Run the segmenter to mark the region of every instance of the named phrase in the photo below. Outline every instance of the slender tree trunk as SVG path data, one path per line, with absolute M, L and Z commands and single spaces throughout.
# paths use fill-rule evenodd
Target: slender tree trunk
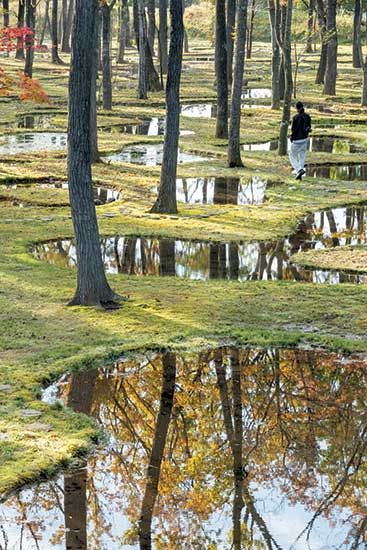
M 52 8 L 51 23 L 52 45 L 51 58 L 52 56 L 52 62 L 56 64 L 61 64 L 63 63 L 59 56 L 58 51 L 58 0 L 52 0 Z
M 328 36 L 327 51 L 327 59 L 324 88 L 324 94 L 332 96 L 336 94 L 337 64 L 337 54 L 338 44 L 336 22 L 336 16 L 337 0 L 328 0 L 327 21 L 327 32 Z
M 216 137 L 225 139 L 228 138 L 228 86 L 227 63 L 227 47 L 226 24 L 225 0 L 216 0 L 216 27 L 215 50 L 215 67 L 217 91 L 217 108 L 216 131 Z
M 285 84 L 286 86 L 285 79 L 286 79 L 285 72 L 285 67 L 284 54 L 281 48 L 281 55 L 280 68 L 279 81 L 280 99 L 284 101 L 285 93 Z M 280 44 L 284 44 L 286 21 L 287 8 L 285 3 L 281 3 L 279 10 L 278 8 L 278 13 L 280 17 L 280 22 L 279 20 L 278 26 L 280 26 L 280 31 L 281 35 Z
M 154 56 L 154 52 L 155 32 L 156 28 L 155 11 L 155 0 L 148 0 L 147 4 L 148 24 L 148 41 L 152 56 Z
M 285 76 L 285 92 L 283 109 L 282 120 L 280 126 L 279 143 L 279 147 L 278 151 L 279 155 L 286 155 L 288 142 L 288 131 L 290 119 L 293 86 L 292 71 L 291 46 L 291 34 L 292 22 L 293 0 L 287 0 L 287 6 L 286 21 L 284 38 L 283 49 Z
M 141 31 L 143 32 L 143 36 L 141 40 L 139 38 L 139 19 L 138 0 L 134 0 L 133 4 L 134 16 L 134 26 L 136 41 L 140 57 L 140 52 L 145 58 L 145 64 L 146 86 L 148 91 L 159 91 L 163 89 L 157 72 L 155 69 L 151 52 L 147 38 L 147 29 L 144 6 L 142 5 L 141 13 L 143 14 L 143 19 L 141 27 Z M 141 53 L 141 46 L 145 47 L 145 51 Z
M 72 23 L 74 14 L 75 4 L 75 0 L 69 0 L 67 15 L 65 21 L 65 26 L 63 30 L 62 43 L 62 52 L 66 53 L 70 53 L 71 49 L 70 48 L 70 42 Z
M 180 84 L 182 65 L 183 46 L 184 34 L 183 19 L 182 0 L 171 0 L 170 4 L 171 24 L 171 32 L 166 89 L 166 103 L 167 107 L 165 136 L 160 184 L 157 201 L 153 207 L 151 212 L 177 213 L 176 190 L 177 158 L 178 153 L 180 108 Z
M 189 43 L 187 30 L 186 29 L 184 24 L 184 53 L 189 53 Z M 185 0 L 182 0 L 183 10 L 183 16 L 185 13 Z
M 24 27 L 25 13 L 25 0 L 18 0 L 18 4 L 17 27 L 20 28 Z M 17 40 L 16 59 L 20 60 L 24 60 L 24 47 L 23 38 L 21 37 L 20 36 Z
M 7 28 L 8 26 L 9 28 L 9 15 L 10 17 L 9 10 L 9 0 L 2 0 L 3 18 L 3 27 Z
M 119 39 L 118 44 L 118 52 L 117 63 L 121 64 L 124 63 L 126 44 L 127 46 L 127 31 L 129 23 L 128 12 L 128 5 L 127 0 L 121 0 L 120 11 Z
M 363 67 L 362 65 L 363 71 L 363 80 L 362 99 L 361 104 L 363 107 L 367 107 L 367 57 L 366 57 L 363 63 Z
M 99 163 L 101 159 L 99 154 L 98 145 L 97 109 L 97 88 L 98 68 L 99 36 L 100 17 L 97 17 L 93 30 L 94 33 L 93 38 L 93 46 L 94 50 L 93 63 L 91 75 L 91 94 L 90 117 L 90 135 L 91 157 L 91 163 Z
M 108 5 L 107 2 L 101 6 L 102 18 L 102 68 L 103 90 L 103 109 L 108 110 L 112 110 L 112 80 L 111 57 L 110 53 L 111 31 L 111 12 L 113 5 Z
M 106 305 L 112 302 L 116 297 L 106 279 L 102 258 L 100 240 L 92 186 L 90 134 L 91 108 L 91 81 L 95 59 L 94 36 L 98 13 L 98 0 L 76 0 L 76 8 L 73 27 L 72 52 L 69 86 L 68 154 L 68 179 L 71 210 L 75 234 L 77 261 L 78 268 L 76 293 L 70 305 Z
M 247 59 L 251 59 L 252 55 L 253 39 L 254 21 L 255 17 L 255 12 L 256 0 L 252 0 L 251 7 L 250 23 L 248 31 L 247 40 Z
M 49 23 L 49 4 L 50 0 L 45 0 L 45 5 L 44 16 L 40 33 L 40 37 L 39 41 L 42 45 L 44 42 L 46 32 L 46 28 Z
M 24 75 L 32 79 L 33 73 L 34 47 L 35 16 L 35 7 L 32 0 L 26 0 L 26 26 L 33 31 L 33 34 L 29 35 L 25 38 L 25 47 L 26 51 L 25 60 Z
M 152 550 L 151 530 L 155 502 L 158 494 L 158 486 L 164 451 L 173 407 L 175 387 L 176 371 L 176 355 L 170 352 L 165 352 L 163 356 L 163 377 L 159 411 L 156 423 L 152 447 L 147 473 L 147 480 L 141 510 L 138 532 L 139 536 L 140 550 Z M 171 0 L 172 4 L 178 0 Z
M 358 68 L 362 67 L 363 58 L 361 40 L 361 22 L 362 8 L 362 4 L 361 0 L 355 0 L 354 16 L 353 23 L 353 67 Z
M 138 16 L 139 42 L 139 80 L 138 99 L 147 99 L 147 88 L 148 88 L 146 71 L 147 71 L 146 53 L 146 49 L 144 46 L 147 41 L 147 37 L 145 20 L 143 0 L 137 0 Z
M 227 0 L 227 10 L 226 14 L 227 18 L 226 28 L 227 36 L 227 69 L 228 83 L 232 85 L 233 71 L 233 66 L 234 44 L 234 39 L 236 16 L 236 0 Z
M 279 30 L 277 32 L 276 26 L 279 20 L 279 15 L 276 14 L 276 8 L 274 0 L 268 0 L 269 16 L 271 31 L 272 57 L 272 98 L 271 109 L 280 109 L 280 85 L 279 81 L 280 75 L 280 70 L 281 54 L 279 44 L 277 38 Z
M 320 59 L 315 82 L 317 84 L 323 84 L 325 79 L 328 46 L 327 43 L 327 35 L 326 18 L 325 11 L 324 0 L 317 0 L 317 15 L 320 32 L 321 49 L 320 54 Z
M 243 81 L 245 54 L 247 21 L 247 16 L 248 0 L 237 0 L 236 29 L 235 61 L 231 97 L 230 125 L 228 149 L 228 163 L 229 167 L 238 167 L 243 166 L 241 158 L 240 133 L 241 109 L 241 101 Z
M 308 29 L 307 36 L 306 53 L 312 53 L 313 49 L 312 44 L 313 40 L 314 17 L 315 5 L 315 0 L 309 0 L 308 13 Z
M 167 12 L 168 4 L 167 0 L 159 0 L 159 43 L 160 63 L 163 74 L 167 74 L 168 66 L 168 41 L 167 18 Z

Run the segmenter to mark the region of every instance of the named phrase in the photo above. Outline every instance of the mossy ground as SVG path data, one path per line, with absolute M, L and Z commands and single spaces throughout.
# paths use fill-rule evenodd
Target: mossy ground
M 41 387 L 69 369 L 107 363 L 123 353 L 132 353 L 137 350 L 169 346 L 182 349 L 194 349 L 227 341 L 255 345 L 314 345 L 337 349 L 367 351 L 367 288 L 350 284 L 335 286 L 282 282 L 192 281 L 174 278 L 109 276 L 111 284 L 117 292 L 128 296 L 129 300 L 120 310 L 109 312 L 93 309 L 69 308 L 65 305 L 72 296 L 75 284 L 75 271 L 37 261 L 28 253 L 31 243 L 73 234 L 66 190 L 38 188 L 36 183 L 48 180 L 67 181 L 64 152 L 54 152 L 2 157 L 0 167 L 0 271 L 0 492 L 4 495 L 14 488 L 69 461 L 76 453 L 87 449 L 96 430 L 90 420 L 64 409 L 48 407 L 39 400 Z M 159 178 L 159 169 L 126 164 L 99 164 L 94 167 L 94 182 L 119 189 L 122 200 L 98 208 L 101 234 L 143 235 L 227 241 L 231 240 L 270 239 L 286 236 L 304 214 L 323 208 L 367 200 L 367 182 L 347 182 L 308 178 L 298 184 L 291 178 L 287 158 L 279 158 L 275 152 L 244 152 L 245 169 L 231 170 L 227 169 L 225 142 L 214 138 L 214 120 L 182 118 L 182 128 L 194 130 L 196 135 L 181 138 L 181 149 L 206 156 L 208 161 L 179 166 L 179 176 L 238 175 L 245 179 L 257 174 L 275 183 L 267 190 L 267 202 L 256 207 L 180 205 L 177 217 L 148 214 Z M 325 99 L 313 82 L 317 56 L 311 54 L 302 65 L 299 77 L 299 95 L 312 106 L 316 135 L 337 135 L 367 143 L 367 125 L 353 124 L 365 116 L 358 107 L 361 81 L 361 72 L 351 68 L 351 50 L 342 47 L 338 97 Z M 136 80 L 131 78 L 127 65 L 116 70 L 113 113 L 100 112 L 99 137 L 101 153 L 121 150 L 124 144 L 162 140 L 114 132 L 104 132 L 102 127 L 138 121 L 147 116 L 164 116 L 163 94 L 152 94 L 147 102 L 138 102 L 135 97 Z M 52 114 L 52 131 L 66 129 L 67 66 L 54 68 L 44 57 L 36 60 L 36 75 L 49 93 L 54 103 L 37 111 Z M 184 61 L 182 96 L 185 101 L 214 100 L 212 63 L 196 63 L 192 52 Z M 242 139 L 244 143 L 259 142 L 277 137 L 280 113 L 265 109 L 244 109 Z M 251 86 L 270 86 L 270 47 L 260 44 L 255 46 L 255 56 L 246 69 Z M 0 101 L 0 121 L 9 125 L 16 122 L 18 115 L 35 109 L 34 105 L 21 105 L 10 97 Z M 337 249 L 309 261 L 330 267 L 349 267 L 350 249 Z M 41 410 L 40 422 L 52 425 L 50 432 L 28 431 L 30 421 L 20 415 L 25 407 Z M 309 162 L 363 162 L 365 155 L 310 154 Z M 339 130 L 317 128 L 317 122 L 331 121 L 344 124 Z M 358 268 L 363 267 L 366 252 L 358 248 Z M 332 114 L 321 114 L 316 107 L 326 103 Z M 14 72 L 20 66 L 11 59 L 3 60 Z M 8 126 L 3 132 L 18 133 L 26 130 Z M 17 187 L 1 187 L 5 182 L 18 182 Z M 14 200 L 24 202 L 24 208 L 12 206 Z M 308 263 L 308 255 L 302 255 L 301 262 Z M 131 53 L 131 66 L 135 66 L 136 58 Z

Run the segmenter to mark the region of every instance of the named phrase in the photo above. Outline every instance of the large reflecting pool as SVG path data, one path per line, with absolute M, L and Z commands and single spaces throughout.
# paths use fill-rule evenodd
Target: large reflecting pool
M 118 362 L 111 368 L 86 370 L 66 377 L 45 392 L 45 401 L 59 400 L 76 411 L 92 416 L 108 434 L 108 440 L 76 469 L 25 489 L 0 506 L 0 547 L 8 549 L 36 550 L 139 549 L 191 549 L 214 550 L 265 549 L 324 550 L 364 548 L 367 535 L 366 476 L 367 419 L 366 412 L 367 362 L 363 355 L 348 356 L 316 350 L 257 349 L 223 347 L 196 354 L 158 353 Z
M 35 133 L 14 134 L 16 135 L 6 134 L 0 137 L 0 155 L 12 155 L 29 152 L 38 151 L 45 151 L 62 150 L 66 149 L 67 143 L 67 134 L 63 132 L 33 132 Z
M 307 250 L 367 243 L 367 210 L 365 206 L 355 206 L 317 212 L 306 217 L 299 225 L 296 232 L 287 238 L 271 241 L 255 241 L 243 243 L 231 242 L 216 242 L 150 238 L 118 235 L 102 238 L 101 243 L 103 259 L 107 272 L 116 274 L 177 276 L 203 280 L 220 278 L 244 280 L 291 280 L 334 284 L 346 282 L 367 283 L 367 275 L 353 274 L 335 271 L 305 269 L 292 263 L 292 256 L 296 253 Z M 36 258 L 64 267 L 72 267 L 76 265 L 76 252 L 73 240 L 66 239 L 37 244 L 31 251 Z

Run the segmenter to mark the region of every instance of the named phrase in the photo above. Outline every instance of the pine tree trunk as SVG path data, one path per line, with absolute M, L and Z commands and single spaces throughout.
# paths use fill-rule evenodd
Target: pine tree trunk
M 165 137 L 164 144 L 160 184 L 157 201 L 153 207 L 151 212 L 172 213 L 177 213 L 176 188 L 177 160 L 178 152 L 180 117 L 180 85 L 182 66 L 183 47 L 184 35 L 182 0 L 171 0 L 170 4 L 171 22 L 171 32 L 166 89 L 166 104 L 167 108 Z
M 308 29 L 307 36 L 306 53 L 312 53 L 313 51 L 312 44 L 314 21 L 315 0 L 309 0 L 308 15 L 308 23 L 307 25 Z
M 107 305 L 116 298 L 106 279 L 102 258 L 100 240 L 92 184 L 90 135 L 91 105 L 91 81 L 93 74 L 93 65 L 95 61 L 94 32 L 98 14 L 98 0 L 76 0 L 76 8 L 73 26 L 72 51 L 69 85 L 68 155 L 68 179 L 72 218 L 74 227 L 78 270 L 76 294 L 69 305 Z
M 168 66 L 168 41 L 167 18 L 167 12 L 168 4 L 167 0 L 159 0 L 159 53 L 161 69 L 163 74 L 167 74 Z
M 353 24 L 353 67 L 357 68 L 361 68 L 363 60 L 362 54 L 361 37 L 361 21 L 362 9 L 361 0 L 355 0 L 355 4 Z
M 127 30 L 129 22 L 128 13 L 128 7 L 127 0 L 121 0 L 120 11 L 119 39 L 118 46 L 119 44 L 118 50 L 117 63 L 121 64 L 124 63 L 126 45 L 127 41 Z
M 216 0 L 216 27 L 215 50 L 215 67 L 217 91 L 217 108 L 216 131 L 216 137 L 225 139 L 228 138 L 228 85 L 227 62 L 227 47 L 226 24 L 225 0 Z
M 145 20 L 143 0 L 137 0 L 138 20 L 138 32 L 139 40 L 138 38 L 139 48 L 139 74 L 138 97 L 140 99 L 147 99 L 147 90 L 148 86 L 147 79 L 147 69 L 146 52 L 145 43 L 147 43 L 147 36 Z
M 26 25 L 29 29 L 33 30 L 33 34 L 29 35 L 25 38 L 25 47 L 26 51 L 25 60 L 24 75 L 32 79 L 33 73 L 34 47 L 35 16 L 35 7 L 32 0 L 26 0 Z
M 142 25 L 143 37 L 142 41 L 139 38 L 139 28 L 138 5 L 138 0 L 133 0 L 134 22 L 134 28 L 137 46 L 139 51 L 139 56 L 141 51 L 140 48 L 141 43 L 145 47 L 145 51 L 141 53 L 145 56 L 146 67 L 145 69 L 146 81 L 147 81 L 146 86 L 148 91 L 159 91 L 163 89 L 162 85 L 159 78 L 157 71 L 155 69 L 151 52 L 147 38 L 147 29 L 144 6 L 142 5 L 142 10 L 144 20 Z
M 152 539 L 151 534 L 153 513 L 158 491 L 161 468 L 173 406 L 175 389 L 176 371 L 176 355 L 170 352 L 165 352 L 163 356 L 163 376 L 160 403 L 160 407 L 156 422 L 152 447 L 147 472 L 147 477 L 145 491 L 142 504 L 138 530 L 140 550 L 151 550 L 152 546 Z M 172 4 L 178 0 L 171 0 Z
M 227 18 L 226 30 L 227 34 L 227 70 L 228 82 L 231 86 L 233 75 L 233 66 L 234 44 L 234 37 L 236 18 L 236 0 L 227 0 L 227 10 L 226 14 Z
M 325 11 L 324 0 L 317 0 L 317 13 L 318 23 L 320 31 L 320 36 L 321 46 L 320 59 L 315 84 L 323 84 L 325 79 L 328 46 L 327 45 L 327 35 L 326 18 Z
M 72 24 L 74 14 L 75 4 L 75 0 L 69 0 L 69 3 L 65 22 L 65 26 L 63 30 L 62 43 L 62 52 L 66 53 L 70 53 L 71 49 L 70 48 L 70 40 Z
M 324 89 L 324 94 L 332 96 L 336 94 L 337 64 L 337 52 L 338 46 L 336 22 L 336 16 L 337 0 L 328 0 L 327 21 L 327 33 L 328 37 L 327 48 L 327 58 L 325 78 Z
M 362 70 L 363 68 L 363 79 L 362 98 L 361 104 L 363 107 L 367 107 L 367 57 L 366 57 L 363 63 Z
M 230 127 L 229 132 L 228 155 L 228 163 L 229 167 L 239 167 L 243 166 L 241 158 L 240 133 L 241 109 L 241 102 L 243 81 L 245 54 L 247 21 L 247 16 L 248 0 L 237 0 L 236 29 L 235 62 L 231 96 Z
M 253 37 L 254 24 L 256 0 L 252 0 L 251 8 L 250 23 L 248 31 L 247 42 L 247 59 L 251 59 L 252 55 Z
M 276 110 L 280 108 L 280 84 L 279 80 L 280 76 L 280 70 L 281 54 L 279 44 L 277 38 L 278 33 L 279 35 L 279 29 L 277 32 L 276 26 L 279 20 L 279 13 L 277 17 L 276 8 L 274 0 L 269 0 L 268 3 L 271 32 L 272 56 L 272 95 L 271 108 Z
M 101 161 L 98 148 L 98 138 L 97 115 L 97 89 L 98 67 L 99 36 L 100 17 L 97 17 L 94 27 L 93 43 L 94 53 L 91 77 L 91 95 L 90 118 L 90 136 L 91 158 L 91 163 L 97 163 Z
M 51 54 L 52 62 L 56 64 L 61 64 L 63 63 L 59 56 L 58 51 L 58 0 L 52 0 L 51 28 L 52 40 L 52 47 Z
M 148 41 L 152 56 L 154 56 L 154 52 L 155 32 L 156 28 L 155 13 L 155 0 L 148 0 L 147 4 L 148 24 Z
M 111 7 L 106 3 L 101 6 L 102 20 L 102 68 L 103 90 L 103 109 L 108 110 L 112 110 L 112 81 L 111 58 L 110 52 L 111 30 Z
M 292 22 L 293 0 L 288 0 L 287 2 L 285 30 L 283 48 L 284 65 L 285 75 L 285 90 L 282 120 L 280 127 L 278 155 L 286 155 L 288 142 L 288 131 L 290 120 L 292 95 L 293 89 L 292 67 L 291 50 L 291 34 Z
M 20 28 L 24 27 L 25 11 L 25 4 L 24 0 L 18 0 L 18 5 L 17 26 L 19 28 Z M 19 37 L 17 40 L 16 59 L 20 60 L 24 60 L 24 47 L 23 38 Z

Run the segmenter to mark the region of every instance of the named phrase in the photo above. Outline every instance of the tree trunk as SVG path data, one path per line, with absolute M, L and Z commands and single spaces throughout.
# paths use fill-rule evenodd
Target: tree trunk
M 228 87 L 227 64 L 227 48 L 226 25 L 225 0 L 216 0 L 216 27 L 215 50 L 215 67 L 217 91 L 217 108 L 216 131 L 216 137 L 225 139 L 228 138 Z
M 139 45 L 139 73 L 138 96 L 139 99 L 147 99 L 147 76 L 146 72 L 147 68 L 146 55 L 146 49 L 144 46 L 147 41 L 147 37 L 145 21 L 143 0 L 137 0 L 138 16 L 138 21 L 139 37 L 138 41 Z
M 25 47 L 26 51 L 25 60 L 24 75 L 32 79 L 33 73 L 34 47 L 35 16 L 35 7 L 32 0 L 26 0 L 26 26 L 34 32 L 25 38 Z
M 317 15 L 320 32 L 321 50 L 320 55 L 320 59 L 315 84 L 323 84 L 325 79 L 328 46 L 327 43 L 327 35 L 326 18 L 325 11 L 324 0 L 317 0 Z
M 234 38 L 236 18 L 236 0 L 227 0 L 227 22 L 226 26 L 227 38 L 227 69 L 228 83 L 232 85 L 233 71 L 233 66 L 234 44 Z
M 283 52 L 285 75 L 285 90 L 282 120 L 280 125 L 279 144 L 278 155 L 286 155 L 288 142 L 288 131 L 290 119 L 293 86 L 292 71 L 291 46 L 291 34 L 292 22 L 293 0 L 287 0 L 286 21 L 283 48 Z
M 361 40 L 361 20 L 362 4 L 361 0 L 355 0 L 355 4 L 353 24 L 353 67 L 358 68 L 362 67 L 363 58 Z
M 362 99 L 361 104 L 363 107 L 367 107 L 367 56 L 363 63 L 363 80 Z
M 59 56 L 58 51 L 58 0 L 52 0 L 51 26 L 52 49 L 51 52 L 52 63 L 59 64 L 63 63 Z
M 160 407 L 156 423 L 151 453 L 147 473 L 147 480 L 142 504 L 138 530 L 140 550 L 151 550 L 152 546 L 151 534 L 151 530 L 154 508 L 158 492 L 158 487 L 162 462 L 173 406 L 175 389 L 176 371 L 176 355 L 170 352 L 165 352 L 163 356 L 163 376 L 160 403 Z M 177 2 L 177 0 L 171 0 L 171 4 Z
M 42 45 L 44 42 L 46 32 L 46 28 L 49 23 L 49 4 L 50 0 L 45 0 L 45 5 L 44 16 L 40 33 L 40 37 L 39 42 Z
M 271 32 L 272 56 L 272 98 L 271 109 L 280 109 L 280 85 L 279 81 L 280 75 L 280 70 L 281 54 L 279 44 L 277 38 L 279 32 L 279 28 L 277 32 L 276 26 L 279 21 L 279 15 L 276 14 L 276 8 L 274 0 L 269 0 L 268 3 Z
M 116 297 L 106 279 L 102 258 L 100 240 L 92 186 L 90 134 L 91 106 L 91 82 L 95 57 L 94 39 L 95 27 L 98 15 L 98 0 L 76 0 L 76 8 L 73 26 L 72 51 L 69 85 L 68 155 L 68 179 L 72 218 L 74 227 L 78 270 L 76 294 L 69 305 L 109 305 Z
M 74 14 L 75 4 L 75 0 L 69 0 L 69 3 L 63 31 L 62 42 L 62 52 L 66 53 L 70 53 L 71 49 L 70 48 L 70 40 L 72 24 Z
M 177 158 L 178 153 L 180 110 L 180 84 L 182 65 L 183 46 L 184 34 L 183 19 L 182 0 L 171 0 L 170 4 L 171 24 L 171 32 L 166 89 L 166 104 L 167 108 L 165 137 L 164 144 L 160 184 L 157 201 L 153 207 L 151 212 L 172 213 L 177 213 L 176 190 Z
M 143 56 L 145 56 L 145 62 L 146 66 L 145 70 L 146 78 L 146 86 L 148 91 L 159 91 L 163 89 L 162 85 L 159 78 L 157 71 L 155 69 L 151 52 L 147 38 L 147 27 L 146 23 L 144 6 L 142 4 L 143 23 L 142 27 L 143 33 L 143 38 L 141 41 L 139 38 L 139 28 L 138 5 L 138 0 L 134 0 L 133 4 L 134 16 L 134 27 L 137 46 L 139 50 L 139 56 L 140 54 L 140 45 L 145 46 L 145 52 L 142 52 Z
M 94 33 L 93 38 L 93 46 L 94 50 L 93 63 L 91 77 L 91 94 L 90 117 L 90 135 L 91 157 L 91 163 L 97 163 L 101 161 L 98 148 L 98 138 L 97 115 L 97 88 L 98 68 L 99 36 L 100 17 L 97 17 L 93 30 Z
M 241 374 L 241 365 L 238 356 L 238 350 L 234 349 L 231 358 L 232 382 L 233 410 L 233 469 L 234 487 L 233 510 L 232 518 L 233 522 L 233 550 L 242 550 L 242 544 L 241 515 L 244 506 L 243 493 L 244 474 L 243 463 L 243 457 L 242 444 L 244 436 L 243 431 L 243 416 L 242 397 Z
M 251 59 L 252 55 L 253 37 L 254 22 L 255 14 L 255 10 L 256 0 L 252 0 L 251 8 L 250 23 L 248 31 L 247 42 L 247 59 Z
M 155 0 L 148 0 L 147 4 L 148 24 L 148 41 L 152 56 L 154 56 L 154 52 L 155 32 L 156 28 L 155 13 Z
M 159 50 L 160 64 L 163 74 L 167 74 L 168 66 L 168 41 L 167 18 L 167 12 L 168 4 L 167 0 L 159 0 Z
M 306 49 L 306 53 L 311 53 L 313 52 L 312 43 L 314 23 L 315 0 L 309 0 L 308 13 L 308 27 L 307 38 Z
M 108 110 L 112 110 L 112 77 L 110 48 L 111 36 L 111 7 L 107 3 L 101 4 L 102 22 L 102 69 L 103 91 L 103 109 Z
M 184 24 L 184 53 L 189 53 L 189 43 L 187 30 L 186 29 Z M 182 0 L 183 10 L 183 16 L 185 13 L 185 0 Z
M 338 44 L 336 22 L 336 16 L 337 0 L 328 0 L 327 21 L 327 33 L 328 37 L 327 48 L 327 58 L 325 78 L 324 89 L 324 94 L 332 96 L 336 94 L 337 64 L 337 54 Z
M 128 16 L 128 7 L 127 0 L 121 0 L 120 11 L 119 37 L 118 46 L 118 50 L 117 63 L 121 64 L 124 63 L 125 52 L 127 39 Z
M 243 82 L 244 67 L 246 40 L 247 16 L 248 0 L 237 0 L 236 29 L 235 61 L 231 97 L 230 125 L 228 149 L 228 167 L 239 167 L 243 166 L 241 158 L 240 133 L 241 109 L 241 102 Z
M 9 0 L 2 0 L 3 18 L 3 27 L 5 28 L 9 27 Z
M 285 3 L 281 3 L 278 13 L 280 17 L 280 21 L 278 24 L 280 27 L 280 31 L 281 35 L 280 44 L 284 44 L 286 21 L 287 8 Z M 280 72 L 279 77 L 279 81 L 280 99 L 284 101 L 285 93 L 285 83 L 286 75 L 285 77 L 284 54 L 281 48 Z
M 18 3 L 17 28 L 23 28 L 24 26 L 25 12 L 25 4 L 24 0 L 19 0 Z M 16 59 L 20 60 L 24 60 L 24 47 L 23 38 L 19 36 L 17 40 Z

